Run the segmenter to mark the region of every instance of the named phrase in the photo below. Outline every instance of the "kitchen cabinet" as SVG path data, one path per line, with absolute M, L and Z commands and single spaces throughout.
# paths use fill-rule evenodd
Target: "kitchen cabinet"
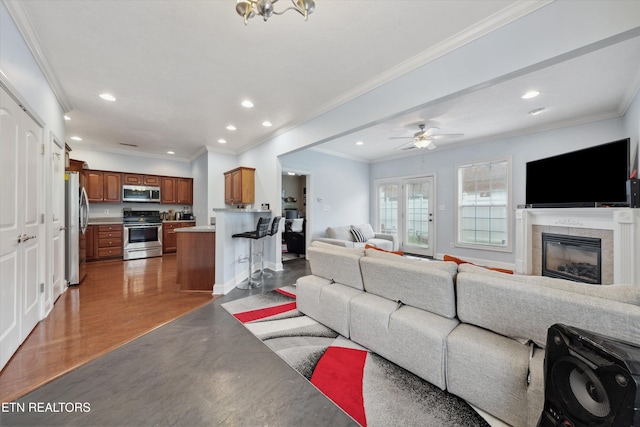
M 161 203 L 166 204 L 177 204 L 176 183 L 176 179 L 172 177 L 161 177 Z
M 177 204 L 193 205 L 193 178 L 176 178 L 177 196 Z
M 89 201 L 90 202 L 104 202 L 121 203 L 121 191 L 122 174 L 115 172 L 92 170 L 85 170 L 85 187 Z
M 225 185 L 225 204 L 251 204 L 255 202 L 255 168 L 240 167 L 224 173 Z
M 187 221 L 189 222 L 163 222 L 163 253 L 172 253 L 176 252 L 177 248 L 177 238 L 175 230 L 179 228 L 187 227 L 191 227 L 195 226 L 195 222 Z
M 176 204 L 193 205 L 193 178 L 161 177 L 161 203 L 166 204 Z
M 139 185 L 156 186 L 160 186 L 161 177 L 154 175 L 146 175 L 125 173 L 123 176 L 123 184 L 128 185 Z
M 87 261 L 90 261 L 98 259 L 97 240 L 95 237 L 98 231 L 97 230 L 98 226 L 92 225 L 87 226 L 85 236 L 85 245 L 86 257 Z
M 98 245 L 97 243 L 98 258 L 100 259 L 122 257 L 123 251 L 123 225 L 98 225 L 97 228 L 98 233 L 97 235 Z M 94 240 L 96 237 L 94 234 Z
M 177 252 L 177 266 L 176 281 L 180 288 L 180 292 L 203 292 L 212 293 L 215 280 L 215 227 L 193 227 L 189 229 L 180 229 L 176 232 L 178 249 Z

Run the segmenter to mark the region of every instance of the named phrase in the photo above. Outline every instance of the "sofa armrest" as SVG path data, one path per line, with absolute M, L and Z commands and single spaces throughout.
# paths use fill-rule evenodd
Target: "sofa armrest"
M 399 245 L 398 240 L 396 235 L 392 234 L 387 234 L 375 233 L 375 238 L 388 240 L 392 242 L 393 246 L 393 251 L 397 251 L 399 249 Z
M 326 243 L 344 247 L 349 248 L 353 248 L 354 246 L 353 242 L 338 239 L 319 237 L 320 238 L 315 238 L 314 240 Z

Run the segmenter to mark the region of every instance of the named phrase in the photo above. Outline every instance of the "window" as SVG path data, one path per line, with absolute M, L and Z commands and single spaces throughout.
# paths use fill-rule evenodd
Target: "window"
M 386 183 L 378 186 L 378 206 L 379 226 L 376 231 L 387 234 L 398 234 L 398 196 L 399 185 L 395 183 Z
M 457 166 L 457 223 L 456 244 L 460 246 L 511 251 L 511 222 L 510 195 L 511 163 L 510 158 L 486 162 L 461 165 Z

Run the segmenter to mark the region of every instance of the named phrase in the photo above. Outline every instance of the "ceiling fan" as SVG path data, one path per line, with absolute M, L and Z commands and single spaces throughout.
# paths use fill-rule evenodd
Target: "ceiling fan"
M 396 148 L 398 150 L 405 150 L 417 148 L 426 148 L 430 150 L 436 148 L 436 147 L 432 140 L 450 137 L 464 136 L 462 133 L 448 134 L 437 134 L 433 132 L 440 129 L 436 127 L 432 127 L 425 129 L 425 124 L 420 124 L 419 126 L 420 130 L 410 137 L 392 137 L 389 139 L 402 139 L 411 138 L 411 141 Z

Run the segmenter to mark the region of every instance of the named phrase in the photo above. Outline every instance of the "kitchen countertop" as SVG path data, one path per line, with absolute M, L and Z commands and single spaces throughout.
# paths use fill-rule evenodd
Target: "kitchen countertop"
M 238 208 L 213 208 L 214 213 L 215 212 L 220 212 L 241 213 L 271 213 L 271 210 L 256 209 Z
M 123 218 L 121 217 L 96 217 L 94 218 L 89 218 L 88 225 L 122 225 L 123 223 Z
M 216 226 L 196 226 L 194 227 L 189 227 L 179 228 L 174 231 L 177 233 L 190 233 L 188 232 L 195 233 L 211 233 L 216 231 Z

